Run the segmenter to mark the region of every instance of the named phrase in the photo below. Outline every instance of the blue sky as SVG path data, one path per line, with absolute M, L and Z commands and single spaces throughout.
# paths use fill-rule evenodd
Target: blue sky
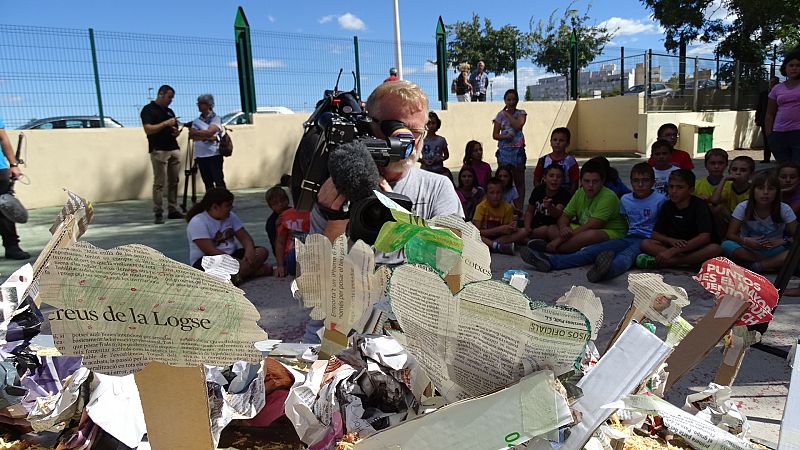
M 365 44 L 361 50 L 363 91 L 368 92 L 381 81 L 394 60 L 390 43 L 394 38 L 392 0 L 291 1 L 243 0 L 239 2 L 196 0 L 190 2 L 141 0 L 131 2 L 46 0 L 15 2 L 0 0 L 5 5 L 0 25 L 51 27 L 96 31 L 106 113 L 129 125 L 137 122 L 137 110 L 161 81 L 173 83 L 180 95 L 176 97 L 175 111 L 184 118 L 195 114 L 192 96 L 209 91 L 219 94 L 217 111 L 223 114 L 238 109 L 238 93 L 235 83 L 235 57 L 220 39 L 233 39 L 233 23 L 238 5 L 243 6 L 253 30 L 315 35 L 306 41 L 292 37 L 260 34 L 261 55 L 254 54 L 258 106 L 288 106 L 298 110 L 310 110 L 323 88 L 331 88 L 339 67 L 352 71 L 352 38 L 355 34 Z M 5 63 L 0 68 L 0 112 L 18 126 L 31 118 L 65 114 L 96 114 L 93 84 L 85 37 L 60 38 L 49 35 L 39 42 L 39 32 L 5 35 Z M 473 12 L 490 19 L 497 28 L 508 23 L 528 32 L 530 21 L 547 20 L 554 11 L 560 16 L 570 2 L 563 0 L 545 2 L 492 2 L 485 0 L 438 1 L 400 0 L 401 39 L 409 44 L 404 47 L 406 75 L 435 97 L 435 75 L 430 60 L 436 58 L 431 46 L 439 14 L 447 24 L 470 19 Z M 639 0 L 596 1 L 589 11 L 593 23 L 604 24 L 616 34 L 606 50 L 609 55 L 619 55 L 619 47 L 624 45 L 628 56 L 636 49 L 663 52 L 663 34 Z M 547 74 L 529 62 L 521 62 L 519 72 L 520 90 Z M 164 39 L 155 44 L 113 35 L 120 32 L 195 37 L 200 39 Z M 29 75 L 51 74 L 79 74 L 80 82 L 52 81 L 46 86 Z M 496 93 L 514 85 L 508 73 L 492 80 Z M 215 46 L 212 57 L 202 60 L 204 37 Z M 690 48 L 690 53 L 710 54 L 712 47 L 707 45 Z M 210 80 L 207 87 L 189 83 L 203 74 Z M 213 67 L 207 74 L 194 73 L 205 62 Z M 283 49 L 274 50 L 271 40 L 285 40 Z M 577 0 L 572 6 L 584 11 L 588 2 Z M 312 62 L 308 59 L 330 54 L 329 60 Z M 172 63 L 177 64 L 174 69 L 157 70 Z M 138 49 L 140 61 L 128 50 Z M 14 45 L 27 46 L 22 52 L 16 51 Z M 77 57 L 59 55 L 77 51 Z M 120 44 L 125 51 L 107 47 Z M 305 72 L 297 72 L 296 66 L 303 65 Z M 270 81 L 285 88 L 266 85 Z M 70 49 L 63 51 L 60 40 Z

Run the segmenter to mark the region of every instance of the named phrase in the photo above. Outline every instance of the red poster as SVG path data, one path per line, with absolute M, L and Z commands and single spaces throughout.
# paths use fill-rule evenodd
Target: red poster
M 758 274 L 737 265 L 723 256 L 706 261 L 698 274 L 692 278 L 699 283 L 709 292 L 718 297 L 726 295 L 750 301 L 750 307 L 735 325 L 751 325 L 768 322 L 772 319 L 772 311 L 778 301 L 778 291 L 770 281 Z

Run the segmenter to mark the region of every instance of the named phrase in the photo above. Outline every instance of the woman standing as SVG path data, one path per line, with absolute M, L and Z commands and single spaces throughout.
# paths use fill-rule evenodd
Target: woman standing
M 473 88 L 469 81 L 470 64 L 462 63 L 459 67 L 460 73 L 454 82 L 455 92 L 459 102 L 469 102 L 473 91 Z
M 514 201 L 514 209 L 522 210 L 522 203 L 525 196 L 525 170 L 527 159 L 525 151 L 525 140 L 522 129 L 526 122 L 526 112 L 516 108 L 519 100 L 517 91 L 513 89 L 508 89 L 504 96 L 505 107 L 497 115 L 494 120 L 493 138 L 498 141 L 498 150 L 496 155 L 499 166 L 512 165 L 513 180 L 519 195 Z
M 767 137 L 770 150 L 779 163 L 790 161 L 800 164 L 800 50 L 794 50 L 786 55 L 780 69 L 780 73 L 786 77 L 786 81 L 775 85 L 768 95 L 768 102 L 765 120 L 765 133 Z
M 219 141 L 222 131 L 221 119 L 213 112 L 214 100 L 212 94 L 203 94 L 198 97 L 197 104 L 200 116 L 192 122 L 189 137 L 195 141 L 194 152 L 197 165 L 206 191 L 216 188 L 225 188 L 223 169 L 223 157 L 219 152 Z

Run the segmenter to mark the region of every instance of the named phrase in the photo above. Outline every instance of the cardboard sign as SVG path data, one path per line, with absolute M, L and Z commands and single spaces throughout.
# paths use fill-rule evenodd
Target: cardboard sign
M 779 295 L 774 285 L 764 277 L 742 267 L 723 257 L 718 257 L 705 262 L 700 272 L 692 278 L 699 283 L 709 292 L 713 294 L 718 298 L 725 295 L 749 301 L 750 305 L 748 309 L 736 323 L 736 325 L 754 325 L 760 323 L 772 321 L 772 311 L 778 303 Z

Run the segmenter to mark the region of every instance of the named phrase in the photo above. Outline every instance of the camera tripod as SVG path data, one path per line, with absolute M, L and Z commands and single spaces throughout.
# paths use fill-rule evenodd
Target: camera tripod
M 197 164 L 194 155 L 194 141 L 189 136 L 187 131 L 187 148 L 184 165 L 184 177 L 185 177 L 183 197 L 181 208 L 184 214 L 188 212 L 187 205 L 187 201 L 189 185 L 191 180 L 191 195 L 192 205 L 197 204 L 196 185 L 196 177 L 198 170 Z

